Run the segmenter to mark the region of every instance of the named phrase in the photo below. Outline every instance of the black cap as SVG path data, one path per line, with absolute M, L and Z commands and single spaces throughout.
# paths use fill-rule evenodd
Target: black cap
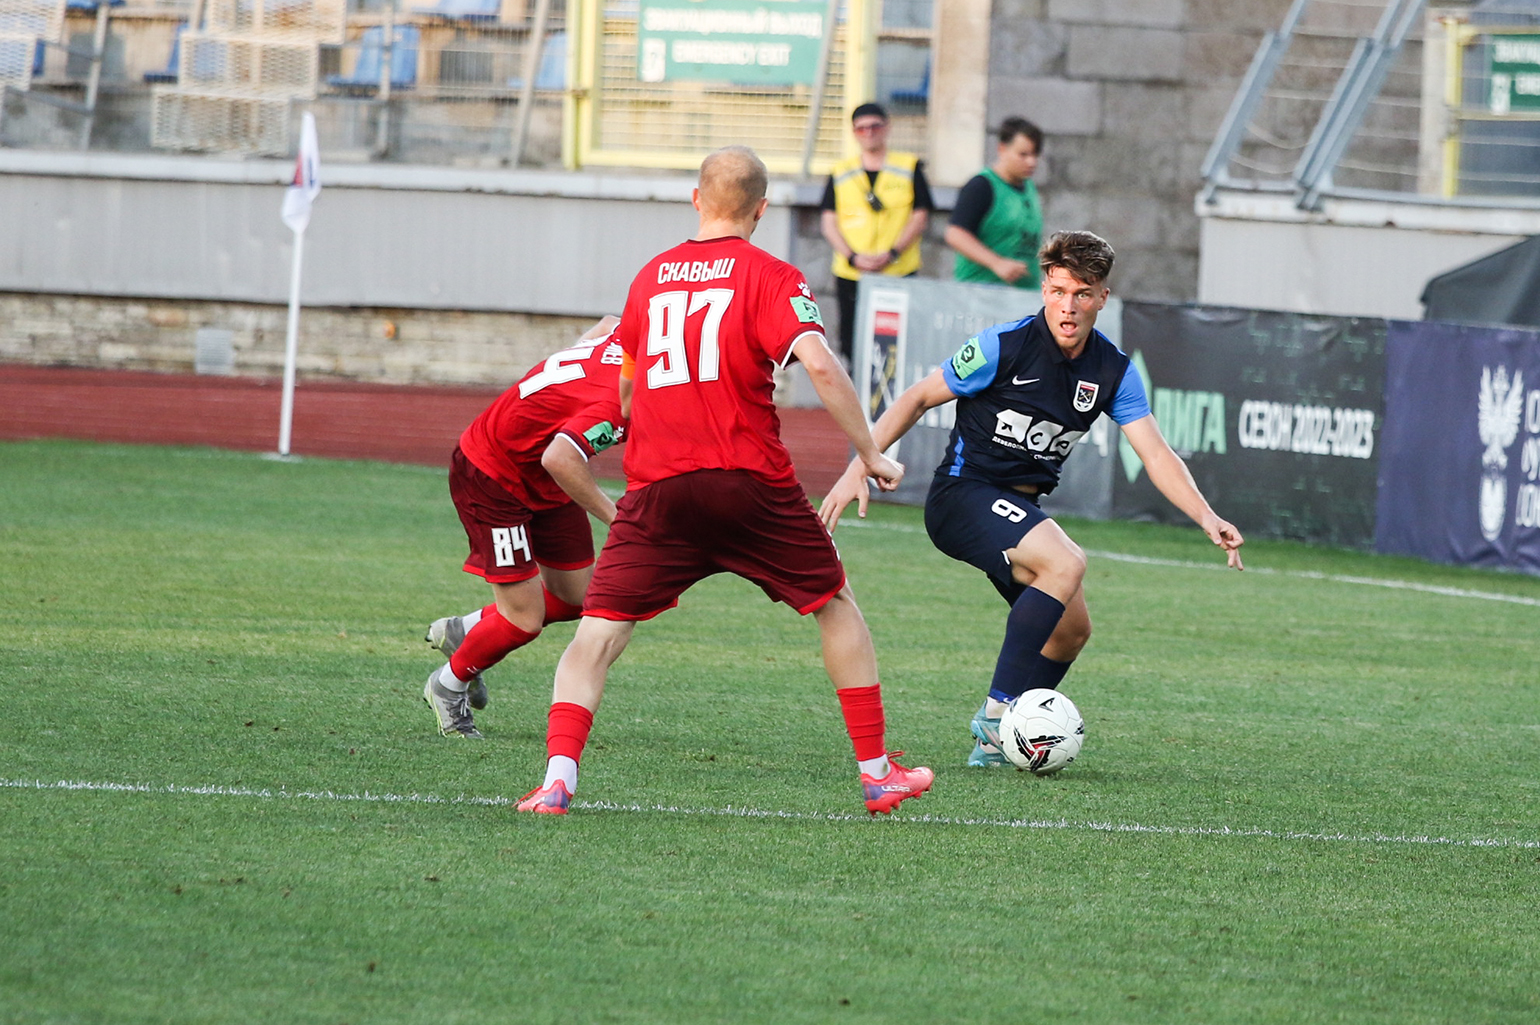
M 853 110 L 851 118 L 852 122 L 863 116 L 877 116 L 885 121 L 890 120 L 886 111 L 881 105 L 874 102 L 868 102 L 860 105 Z

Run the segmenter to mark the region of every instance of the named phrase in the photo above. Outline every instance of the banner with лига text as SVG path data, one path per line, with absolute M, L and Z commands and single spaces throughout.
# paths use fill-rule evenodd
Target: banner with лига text
M 1141 372 L 1155 419 L 1172 448 L 1184 459 L 1211 506 L 1245 535 L 1283 537 L 1351 547 L 1371 547 L 1375 536 L 1377 436 L 1382 425 L 1385 321 L 1375 318 L 1333 317 L 1219 307 L 1129 302 L 1123 310 L 1123 347 Z M 1120 437 L 1113 493 L 1113 517 L 1190 524 L 1154 487 L 1132 447 Z
M 1540 333 L 1530 330 L 1467 326 L 1443 323 L 1391 321 L 1387 332 L 1386 425 L 1382 443 L 1376 551 L 1409 555 L 1440 562 L 1509 569 L 1540 575 Z

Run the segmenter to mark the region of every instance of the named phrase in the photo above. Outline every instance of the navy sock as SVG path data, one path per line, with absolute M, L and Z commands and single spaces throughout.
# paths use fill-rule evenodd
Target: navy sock
M 1005 635 L 989 694 L 998 701 L 1009 701 L 1029 688 L 1042 649 L 1058 624 L 1065 610 L 1065 605 L 1046 593 L 1030 586 L 1015 601 L 1007 618 Z
M 1062 662 L 1051 659 L 1039 653 L 1028 675 L 1027 689 L 1056 689 L 1072 665 L 1074 661 Z

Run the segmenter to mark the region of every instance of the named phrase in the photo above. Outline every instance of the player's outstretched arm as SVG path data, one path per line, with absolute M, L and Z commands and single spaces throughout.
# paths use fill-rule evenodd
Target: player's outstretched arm
M 600 489 L 584 454 L 573 440 L 559 433 L 549 444 L 542 455 L 541 464 L 567 495 L 598 520 L 607 525 L 612 523 L 616 514 L 615 503 Z
M 620 322 L 620 318 L 614 315 L 605 315 L 598 321 L 579 336 L 579 341 L 587 341 L 604 338 L 609 335 Z
M 884 451 L 901 438 L 916 424 L 926 411 L 956 398 L 945 383 L 942 372 L 939 368 L 901 394 L 871 429 L 874 442 Z M 861 460 L 855 459 L 820 504 L 820 517 L 831 534 L 846 507 L 853 501 L 858 502 L 858 517 L 865 518 L 869 501 L 869 489 L 866 483 L 867 474 Z
M 1153 416 L 1146 416 L 1121 427 L 1143 464 L 1152 481 L 1165 497 L 1200 525 L 1213 542 L 1226 552 L 1229 566 L 1238 570 L 1244 569 L 1239 551 L 1245 540 L 1237 529 L 1215 513 L 1197 487 L 1186 464 L 1171 448 L 1161 432 Z
M 895 490 L 905 471 L 901 465 L 883 455 L 880 447 L 874 442 L 850 378 L 828 347 L 822 333 L 809 332 L 801 335 L 793 342 L 792 351 L 803 365 L 821 401 L 854 448 L 868 475 L 874 478 L 882 490 Z

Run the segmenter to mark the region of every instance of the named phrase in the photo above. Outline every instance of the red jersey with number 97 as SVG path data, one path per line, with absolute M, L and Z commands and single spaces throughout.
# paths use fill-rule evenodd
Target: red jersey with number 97
M 631 286 L 616 337 L 636 366 L 624 467 L 630 489 L 701 469 L 740 469 L 773 486 L 796 483 L 795 469 L 780 436 L 780 425 L 773 401 L 773 370 L 787 362 L 793 342 L 804 333 L 824 334 L 819 310 L 803 275 L 793 266 L 734 236 L 704 241 L 688 241 L 657 256 L 642 269 Z
M 553 508 L 572 501 L 540 463 L 544 451 L 558 433 L 566 436 L 588 458 L 624 439 L 625 424 L 620 415 L 618 388 L 622 354 L 612 335 L 578 343 L 543 360 L 490 405 L 462 434 L 459 447 L 472 464 L 502 484 L 532 513 Z

